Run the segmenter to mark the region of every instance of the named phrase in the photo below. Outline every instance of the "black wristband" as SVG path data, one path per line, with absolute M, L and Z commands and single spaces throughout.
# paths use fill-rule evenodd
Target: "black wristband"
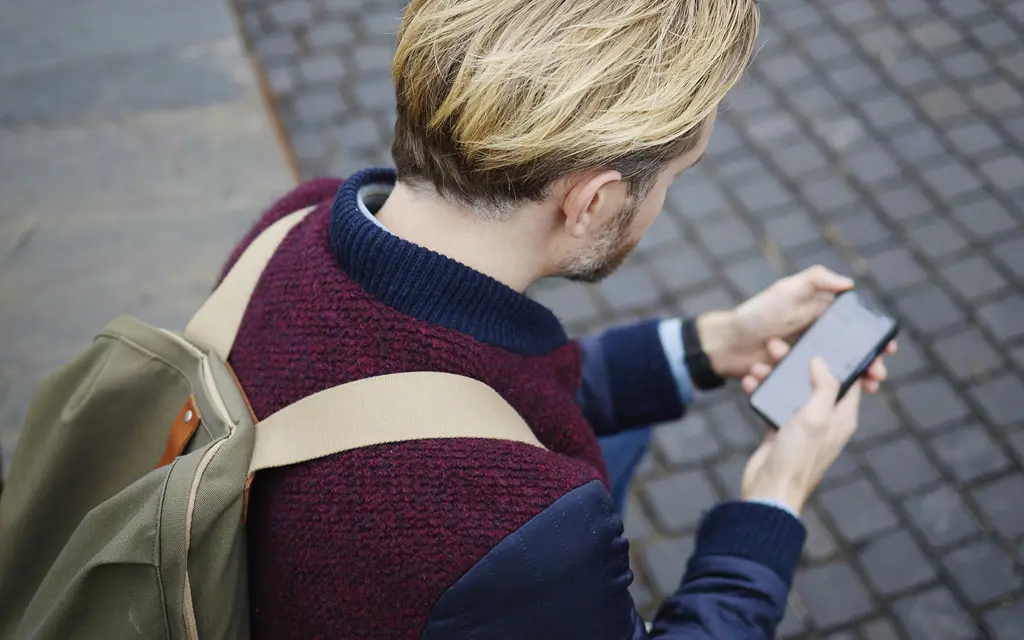
M 695 387 L 701 390 L 710 390 L 725 385 L 725 379 L 715 372 L 706 353 L 704 352 L 697 327 L 696 319 L 691 318 L 683 320 L 682 327 L 682 336 L 684 348 L 684 361 Z

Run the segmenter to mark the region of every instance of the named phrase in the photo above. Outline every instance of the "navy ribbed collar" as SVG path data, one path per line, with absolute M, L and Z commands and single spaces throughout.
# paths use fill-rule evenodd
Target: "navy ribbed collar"
M 552 312 L 540 304 L 494 279 L 454 260 L 404 240 L 377 226 L 359 210 L 357 193 L 362 185 L 377 183 L 396 183 L 396 173 L 389 169 L 365 169 L 348 178 L 339 189 L 333 205 L 330 223 L 330 243 L 337 259 L 346 273 L 371 295 L 399 311 L 427 322 L 451 328 L 467 334 L 482 342 L 511 350 L 524 355 L 543 355 L 566 343 L 567 337 L 561 324 Z

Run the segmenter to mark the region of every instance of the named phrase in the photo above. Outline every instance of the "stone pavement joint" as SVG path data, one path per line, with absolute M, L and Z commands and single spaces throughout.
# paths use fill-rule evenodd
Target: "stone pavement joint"
M 889 363 L 891 381 L 879 397 L 865 400 L 861 428 L 803 517 L 810 536 L 780 636 L 796 638 L 1024 638 L 1024 510 L 1019 507 L 1024 490 L 1024 21 L 1024 0 L 790 0 L 760 3 L 763 25 L 759 50 L 746 77 L 726 101 L 706 160 L 670 191 L 664 215 L 621 272 L 596 287 L 546 281 L 534 291 L 577 334 L 650 314 L 691 314 L 734 304 L 779 276 L 818 262 L 856 277 L 865 291 L 902 319 L 901 354 Z M 235 0 L 249 40 L 265 72 L 303 175 L 345 174 L 367 165 L 387 162 L 395 107 L 387 70 L 402 0 Z M 678 583 L 700 513 L 716 499 L 735 496 L 745 457 L 756 446 L 762 428 L 735 389 L 701 402 L 682 423 L 660 428 L 634 490 L 627 522 L 638 581 L 632 592 L 639 608 L 647 616 Z

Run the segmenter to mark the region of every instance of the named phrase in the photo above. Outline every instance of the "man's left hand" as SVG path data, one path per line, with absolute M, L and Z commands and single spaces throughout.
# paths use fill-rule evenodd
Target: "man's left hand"
M 770 373 L 772 366 L 788 352 L 789 347 L 824 311 L 839 293 L 853 287 L 853 281 L 822 266 L 815 266 L 776 281 L 770 287 L 729 311 L 711 312 L 698 317 L 697 324 L 703 345 L 714 369 L 720 376 L 742 379 L 744 388 L 749 393 Z M 875 392 L 886 375 L 885 365 L 880 357 L 867 369 L 863 390 Z M 893 355 L 896 349 L 895 343 L 889 343 L 884 354 Z

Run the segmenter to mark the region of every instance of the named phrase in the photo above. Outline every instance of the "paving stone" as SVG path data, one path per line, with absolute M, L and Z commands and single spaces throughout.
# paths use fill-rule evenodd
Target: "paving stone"
M 1014 567 L 1013 561 L 1005 553 L 989 540 L 981 540 L 950 553 L 943 560 L 943 564 L 948 572 L 952 575 L 957 585 L 971 602 L 977 605 L 986 603 L 1003 596 L 1021 586 L 1024 582 Z
M 881 78 L 864 63 L 855 63 L 832 71 L 828 77 L 840 93 L 847 96 L 853 96 L 878 86 L 881 82 Z
M 979 121 L 970 122 L 946 132 L 947 135 L 959 151 L 969 155 L 973 155 L 996 148 L 1003 142 L 993 129 L 983 122 Z
M 948 162 L 940 166 L 924 170 L 921 177 L 943 198 L 949 198 L 978 189 L 981 185 L 977 177 L 966 167 L 956 162 Z
M 717 480 L 726 489 L 725 499 L 738 499 L 741 494 L 741 490 L 742 474 L 748 461 L 747 456 L 742 456 L 715 465 L 712 472 Z
M 967 247 L 967 242 L 956 228 L 945 220 L 938 218 L 931 222 L 913 229 L 909 234 L 911 242 L 925 255 L 934 260 L 959 251 Z
M 881 223 L 876 215 L 869 210 L 865 209 L 839 219 L 830 225 L 831 229 L 840 243 L 845 246 L 860 249 L 864 249 L 888 240 L 892 237 L 886 227 Z
M 897 531 L 879 538 L 865 546 L 858 554 L 858 561 L 865 570 L 868 580 L 878 593 L 889 596 L 935 580 L 937 576 L 935 569 L 917 544 L 905 531 Z
M 716 493 L 704 474 L 700 470 L 673 474 L 647 482 L 643 490 L 644 497 L 653 514 L 655 523 L 665 532 L 681 532 L 698 524 L 704 512 L 717 502 Z
M 962 483 L 969 482 L 1003 471 L 1010 466 L 1011 462 L 988 433 L 979 424 L 964 427 L 960 427 L 949 433 L 932 439 L 929 444 L 939 460 L 952 474 L 957 481 Z
M 861 628 L 861 633 L 864 640 L 900 640 L 894 624 L 890 620 L 884 619 L 879 619 L 865 623 Z
M 817 213 L 827 213 L 856 203 L 858 199 L 852 190 L 840 179 L 833 177 L 804 183 L 801 189 L 804 196 Z
M 970 92 L 972 99 L 984 110 L 990 113 L 999 115 L 1019 111 L 1024 104 L 1024 98 L 1020 92 L 1005 80 L 996 79 L 987 83 L 973 87 Z
M 637 611 L 642 613 L 644 609 L 653 605 L 654 601 L 652 594 L 645 584 L 640 580 L 635 578 L 628 588 L 635 607 Z
M 998 533 L 1008 538 L 1014 538 L 1024 533 L 1024 509 L 1020 509 L 1020 496 L 1024 495 L 1024 476 L 1017 473 L 972 490 L 973 498 L 982 512 L 983 517 L 992 525 Z
M 901 18 L 911 18 L 933 13 L 932 5 L 929 0 L 890 0 L 885 4 L 885 9 L 894 16 Z
M 770 149 L 769 152 L 775 160 L 778 167 L 790 178 L 795 178 L 810 172 L 829 168 L 828 160 L 816 145 L 806 141 L 803 141 L 793 145 Z
M 915 123 L 912 129 L 893 138 L 891 142 L 897 154 L 906 161 L 913 163 L 922 160 L 946 154 L 946 150 L 933 130 L 922 124 Z
M 743 142 L 730 124 L 722 120 L 718 120 L 715 127 L 707 148 L 707 153 L 713 156 L 717 156 L 743 147 Z
M 334 89 L 324 89 L 313 92 L 304 93 L 296 97 L 294 107 L 296 115 L 302 122 L 314 125 L 326 122 L 343 113 L 344 107 L 341 97 L 338 91 Z
M 740 293 L 744 297 L 751 297 L 767 288 L 783 275 L 775 266 L 762 256 L 756 256 L 740 262 L 735 262 L 726 267 L 724 271 L 728 280 Z
M 877 60 L 883 65 L 888 65 L 907 54 L 909 44 L 907 38 L 899 31 L 889 24 L 882 24 L 877 27 L 859 32 L 857 36 L 865 53 Z
M 685 570 L 686 562 L 693 552 L 694 546 L 694 540 L 692 536 L 669 538 L 647 545 L 642 553 L 644 571 L 648 577 L 654 589 L 662 596 L 668 596 L 675 592 L 678 588 Z
M 740 114 L 746 114 L 757 111 L 766 110 L 774 110 L 776 104 L 771 92 L 762 84 L 754 80 L 747 78 L 739 83 L 726 99 L 730 111 L 734 111 Z
M 937 357 L 952 377 L 965 381 L 984 379 L 992 372 L 1002 367 L 1004 362 L 1000 354 L 977 328 L 969 327 L 938 340 L 932 345 Z
M 862 396 L 860 416 L 858 427 L 851 440 L 854 443 L 859 444 L 873 438 L 899 430 L 902 426 L 898 418 L 879 394 Z
M 359 90 L 356 94 L 356 99 L 364 109 L 373 110 L 393 110 L 395 101 L 394 87 L 390 79 L 386 77 L 371 81 L 364 81 L 361 85 Z
M 635 543 L 640 542 L 649 537 L 656 531 L 645 513 L 643 506 L 639 501 L 630 497 L 625 504 L 623 519 L 625 535 L 631 541 L 631 546 Z
M 842 37 L 838 31 L 828 31 L 812 37 L 801 39 L 802 46 L 812 59 L 825 62 L 838 58 L 847 58 L 855 52 L 847 40 Z M 802 11 L 792 13 L 804 13 Z
M 1018 640 L 1024 636 L 1024 600 L 1018 600 L 1014 602 L 1005 604 L 986 613 L 984 617 L 986 625 L 994 640 Z
M 905 185 L 882 192 L 877 197 L 883 213 L 888 217 L 895 220 L 907 220 L 919 217 L 933 210 L 933 206 L 921 190 L 913 185 Z
M 793 200 L 792 196 L 786 187 L 776 180 L 772 179 L 751 184 L 742 184 L 735 191 L 736 196 L 747 210 L 754 213 L 780 206 L 792 204 Z
M 655 427 L 653 439 L 654 445 L 669 469 L 702 461 L 717 455 L 721 449 L 711 432 L 711 426 L 701 415 L 691 415 L 681 421 Z
M 979 256 L 971 256 L 942 268 L 940 272 L 956 291 L 966 299 L 971 300 L 982 297 L 996 292 L 1008 285 L 1007 281 L 999 274 L 988 260 Z
M 312 20 L 312 11 L 311 7 L 308 3 L 301 0 L 279 0 L 272 3 L 269 7 L 269 14 L 275 23 L 283 27 L 291 27 L 308 23 Z
M 932 20 L 915 28 L 910 31 L 910 36 L 923 48 L 929 50 L 937 50 L 957 43 L 961 41 L 961 36 L 959 32 L 943 21 L 937 20 Z
M 936 122 L 943 122 L 963 115 L 969 112 L 970 108 L 958 92 L 952 88 L 945 86 L 926 93 L 920 99 L 919 104 L 929 118 Z
M 745 399 L 716 403 L 709 408 L 708 412 L 713 421 L 715 434 L 733 448 L 738 450 L 745 451 L 751 448 L 762 439 L 765 427 L 749 408 Z
M 782 249 L 791 249 L 812 242 L 821 241 L 822 237 L 813 219 L 805 211 L 798 210 L 779 215 L 772 216 L 763 221 L 764 234 L 769 240 Z
M 1015 155 L 1007 155 L 983 163 L 980 168 L 981 172 L 998 188 L 1007 192 L 1024 187 L 1024 159 Z
M 894 441 L 879 445 L 865 451 L 864 458 L 884 487 L 893 495 L 899 495 L 937 481 L 940 479 L 938 471 L 928 459 L 917 440 L 908 436 L 904 436 Z
M 858 636 L 854 632 L 850 630 L 842 630 L 828 635 L 825 640 L 859 640 Z
M 816 265 L 822 265 L 837 273 L 850 276 L 855 272 L 850 265 L 834 247 L 826 244 L 815 244 L 800 248 L 800 253 L 795 255 L 790 263 L 791 270 L 795 272 Z
M 297 55 L 299 51 L 298 44 L 292 34 L 287 32 L 283 32 L 270 35 L 267 35 L 254 39 L 253 45 L 256 53 L 261 60 L 270 62 L 280 58 L 290 59 Z
M 909 56 L 901 58 L 887 67 L 886 70 L 891 78 L 908 90 L 912 90 L 923 85 L 928 85 L 938 79 L 938 73 L 934 66 L 925 58 L 918 56 Z
M 378 147 L 381 143 L 381 138 L 373 120 L 364 116 L 356 116 L 337 126 L 331 128 L 328 135 L 338 146 L 343 152 L 355 148 Z
M 587 288 L 576 284 L 561 284 L 553 288 L 533 291 L 529 295 L 548 308 L 565 323 L 574 323 L 588 320 L 598 315 L 598 310 Z
M 838 548 L 833 536 L 821 519 L 814 507 L 806 507 L 801 514 L 801 520 L 807 533 L 807 537 L 803 551 L 803 557 L 812 560 L 822 560 L 835 554 Z
M 879 147 L 854 153 L 844 160 L 845 167 L 859 179 L 862 184 L 869 185 L 894 179 L 901 175 L 901 168 L 896 162 L 892 160 L 890 154 Z
M 688 171 L 668 192 L 668 199 L 678 212 L 688 219 L 703 219 L 727 209 L 727 203 L 720 189 L 709 181 L 699 182 L 687 181 Z
M 915 529 L 921 533 L 929 544 L 938 547 L 944 547 L 961 541 L 972 536 L 979 531 L 977 522 L 960 495 L 950 486 L 944 484 L 924 494 L 906 499 L 903 505 Z
M 355 35 L 349 23 L 341 20 L 328 20 L 310 26 L 307 32 L 307 38 L 311 46 L 315 49 L 326 49 L 335 48 L 355 41 Z
M 931 367 L 931 363 L 926 360 L 920 347 L 908 334 L 904 333 L 898 337 L 899 351 L 896 358 L 887 359 L 887 367 L 889 374 L 889 380 L 895 382 L 919 373 L 926 369 Z
M 667 254 L 661 255 L 650 261 L 650 267 L 655 272 L 670 291 L 680 291 L 706 282 L 711 279 L 712 274 L 705 260 L 693 249 L 689 247 Z
M 1007 426 L 1015 422 L 1024 421 L 1024 384 L 1018 376 L 1008 373 L 979 384 L 970 389 L 970 395 L 981 408 L 983 415 L 997 426 Z
M 854 620 L 871 612 L 874 606 L 869 594 L 861 581 L 848 565 L 836 562 L 805 569 L 796 575 L 794 583 L 795 588 L 819 628 L 827 628 Z
M 910 324 L 923 333 L 928 334 L 950 327 L 964 320 L 964 313 L 954 301 L 945 293 L 932 284 L 923 287 L 915 293 L 906 296 L 896 301 L 896 307 Z
M 806 631 L 806 622 L 801 616 L 796 613 L 794 605 L 790 604 L 786 611 L 782 621 L 776 629 L 777 637 L 787 640 L 799 637 Z M 795 597 L 792 593 L 790 596 L 790 603 Z
M 930 376 L 922 380 L 897 386 L 895 393 L 897 400 L 917 428 L 921 430 L 929 430 L 959 421 L 969 415 L 969 409 L 954 388 L 945 380 L 937 376 Z
M 814 86 L 794 92 L 789 98 L 790 103 L 794 109 L 805 116 L 809 116 L 833 109 L 837 108 L 839 104 L 835 97 L 826 89 L 821 86 Z
M 724 219 L 720 222 L 705 225 L 698 229 L 698 233 L 706 248 L 715 255 L 722 257 L 753 249 L 757 246 L 756 240 L 747 225 L 737 219 Z
M 846 0 L 844 1 L 829 2 L 826 7 L 840 23 L 851 26 L 862 23 L 873 18 L 877 15 L 877 10 L 875 6 L 867 0 Z
M 598 289 L 603 297 L 614 311 L 619 312 L 641 308 L 647 308 L 657 305 L 660 301 L 660 294 L 654 286 L 647 272 L 637 267 L 622 267 L 598 285 Z
M 899 600 L 893 606 L 893 610 L 909 637 L 933 640 L 975 640 L 977 636 L 976 626 L 945 587 L 937 587 Z
M 715 287 L 704 291 L 689 294 L 683 299 L 681 305 L 686 316 L 695 316 L 708 311 L 726 309 L 733 307 L 737 301 L 730 293 L 719 287 Z
M 1015 219 L 1011 217 L 1004 206 L 987 194 L 982 194 L 979 199 L 974 200 L 968 204 L 952 207 L 951 216 L 976 238 L 981 239 L 988 239 L 1001 236 L 1020 227 Z M 1021 241 L 1021 247 L 1024 251 L 1024 241 Z
M 822 488 L 832 487 L 840 484 L 848 480 L 854 476 L 860 474 L 860 469 L 856 461 L 849 451 L 843 451 L 829 467 L 819 485 Z
M 976 311 L 980 321 L 998 340 L 1007 340 L 1024 335 L 1024 297 L 1017 294 L 1007 294 L 999 299 L 982 306 Z
M 811 70 L 801 57 L 792 53 L 788 53 L 767 58 L 761 58 L 758 62 L 758 69 L 765 78 L 773 83 L 784 85 L 796 83 L 805 79 L 811 74 Z
M 689 248 L 684 243 L 679 225 L 675 218 L 670 215 L 659 215 L 654 221 L 637 246 L 640 251 L 649 251 L 660 248 L 683 249 Z
M 876 253 L 864 256 L 864 262 L 867 272 L 882 290 L 891 291 L 924 282 L 928 277 L 920 263 L 907 249 L 898 246 L 883 249 Z
M 993 249 L 993 253 L 999 261 L 1012 271 L 1016 276 L 1024 278 L 1024 237 L 1008 240 L 997 245 Z
M 878 128 L 888 128 L 914 120 L 915 116 L 902 98 L 893 94 L 887 94 L 882 97 L 864 104 L 862 108 L 869 121 Z
M 954 54 L 946 55 L 941 58 L 940 63 L 949 75 L 958 80 L 962 81 L 975 78 L 992 71 L 992 66 L 984 56 L 973 50 L 967 50 Z
M 869 135 L 863 122 L 847 112 L 823 114 L 814 118 L 811 123 L 813 130 L 831 150 L 837 154 L 844 154 L 857 145 L 863 143 Z
M 839 534 L 851 542 L 860 542 L 897 524 L 897 519 L 891 508 L 882 500 L 867 479 L 861 478 L 852 482 L 820 492 L 818 502 L 835 523 Z
M 982 2 L 978 0 L 941 0 L 941 5 L 946 14 L 954 18 L 964 18 L 973 16 L 987 11 L 988 7 Z

